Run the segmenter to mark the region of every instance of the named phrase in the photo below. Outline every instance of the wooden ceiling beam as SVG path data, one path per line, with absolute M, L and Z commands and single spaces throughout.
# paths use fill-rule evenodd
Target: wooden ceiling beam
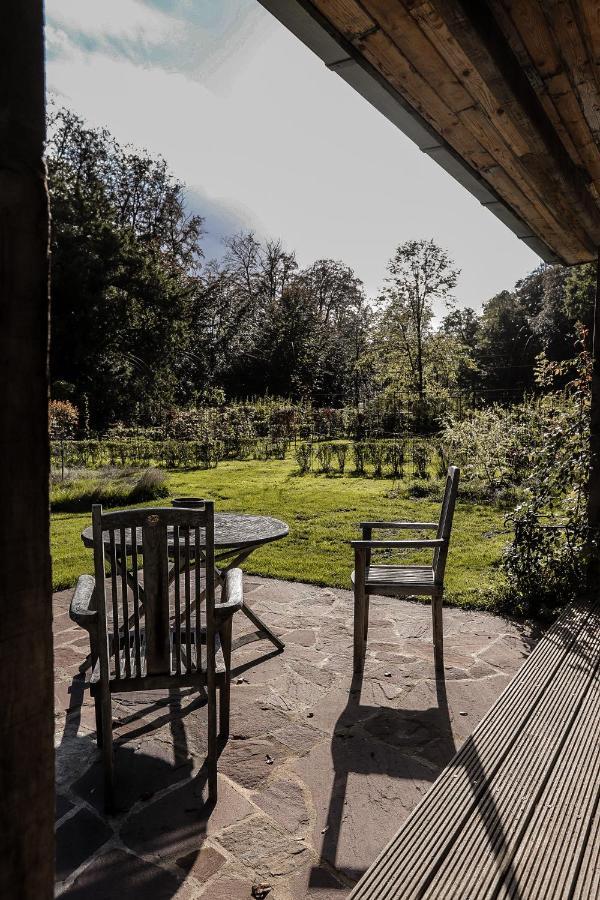
M 576 166 L 560 141 L 535 91 L 506 40 L 485 0 L 432 0 L 450 33 L 465 52 L 499 102 L 518 124 L 529 143 L 530 153 L 523 156 L 521 161 L 537 184 L 541 180 L 546 184 L 550 203 L 564 220 L 565 226 L 579 231 L 583 226 L 586 233 L 586 243 L 590 251 L 600 244 L 600 212 L 588 190 L 589 176 Z
M 406 8 L 397 0 L 360 0 L 360 4 L 369 14 L 374 24 L 379 26 L 389 36 L 411 65 L 440 94 L 446 85 L 465 83 L 462 93 L 455 95 L 462 108 L 453 111 L 494 159 L 495 165 L 481 173 L 493 187 L 498 188 L 498 164 L 504 168 L 509 178 L 503 180 L 503 189 L 512 179 L 511 202 L 521 215 L 526 211 L 528 220 L 534 229 L 552 244 L 568 245 L 568 256 L 576 259 L 587 237 L 581 228 L 578 236 L 569 234 L 565 239 L 562 226 L 547 207 L 543 188 L 531 184 L 530 173 L 525 172 L 519 158 L 528 152 L 528 146 L 509 116 L 504 112 L 498 113 L 498 103 L 456 42 L 445 30 L 443 22 L 428 2 L 406 3 Z M 446 95 L 446 101 L 452 102 L 453 97 Z M 460 152 L 464 149 L 457 145 L 456 150 Z
M 596 61 L 590 58 L 591 27 L 577 12 L 569 20 L 572 31 L 566 61 L 559 49 L 550 14 L 565 17 L 579 0 L 296 0 L 335 41 L 339 49 L 339 60 L 329 47 L 323 60 L 362 93 L 365 78 L 387 88 L 410 120 L 410 109 L 421 129 L 413 140 L 461 181 L 451 160 L 471 171 L 473 184 L 483 184 L 480 192 L 467 185 L 483 203 L 498 211 L 505 202 L 509 208 L 500 216 L 525 240 L 535 244 L 536 235 L 569 264 L 591 259 L 600 243 L 600 151 L 595 138 L 592 103 Z M 530 229 L 510 219 L 510 208 Z M 375 105 L 369 89 L 364 95 Z M 590 109 L 584 115 L 583 98 Z M 485 195 L 486 182 L 492 192 Z
M 489 0 L 492 10 L 519 62 L 535 90 L 559 137 L 575 165 L 586 168 L 594 185 L 590 188 L 596 200 L 600 189 L 600 149 L 596 143 L 564 68 L 557 41 L 543 13 L 538 0 Z

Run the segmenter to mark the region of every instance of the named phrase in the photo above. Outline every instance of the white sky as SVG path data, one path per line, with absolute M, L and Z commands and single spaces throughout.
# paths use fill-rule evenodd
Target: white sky
M 190 205 L 206 218 L 205 251 L 209 257 L 221 253 L 221 238 L 242 228 L 253 228 L 259 237 L 281 237 L 287 249 L 295 249 L 301 266 L 325 256 L 343 260 L 364 280 L 368 295 L 376 295 L 395 246 L 409 238 L 432 237 L 449 252 L 462 272 L 455 294 L 459 304 L 477 307 L 499 290 L 509 287 L 539 264 L 539 258 L 395 128 L 267 13 L 256 0 L 46 0 L 49 90 L 93 125 L 106 126 L 118 140 L 164 155 L 175 175 L 188 185 Z

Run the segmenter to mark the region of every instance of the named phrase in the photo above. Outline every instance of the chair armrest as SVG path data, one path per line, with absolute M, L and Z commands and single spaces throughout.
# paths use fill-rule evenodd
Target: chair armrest
M 89 631 L 97 621 L 97 611 L 95 608 L 95 580 L 93 576 L 89 575 L 81 575 L 78 580 L 74 591 L 69 610 L 70 618 L 80 626 Z
M 417 530 L 422 529 L 437 530 L 439 523 L 433 522 L 416 522 L 398 521 L 394 522 L 390 521 L 369 521 L 358 523 L 362 529 L 368 528 L 395 529 L 408 529 Z
M 229 617 L 242 608 L 243 604 L 243 574 L 241 568 L 234 568 L 226 572 L 221 595 L 221 601 L 215 604 L 215 616 L 221 621 Z
M 446 539 L 425 539 L 421 540 L 391 540 L 387 541 L 373 540 L 354 540 L 350 542 L 352 547 L 356 549 L 383 549 L 387 548 L 414 549 L 430 548 L 435 549 L 443 546 L 447 543 Z

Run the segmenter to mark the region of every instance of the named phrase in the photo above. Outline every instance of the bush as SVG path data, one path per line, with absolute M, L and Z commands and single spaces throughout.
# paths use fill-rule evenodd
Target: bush
M 49 406 L 49 430 L 51 440 L 67 440 L 73 438 L 77 429 L 79 421 L 79 414 L 77 408 L 70 402 L 66 400 L 51 400 Z
M 550 618 L 562 606 L 584 589 L 587 555 L 593 548 L 589 547 L 586 495 L 590 461 L 589 432 L 590 391 L 592 366 L 590 355 L 584 348 L 584 333 L 581 333 L 581 350 L 576 359 L 561 363 L 551 363 L 541 357 L 537 373 L 538 384 L 547 389 L 556 380 L 564 381 L 567 374 L 572 376 L 565 390 L 550 392 L 537 403 L 539 425 L 537 439 L 523 483 L 523 500 L 507 517 L 507 525 L 513 529 L 514 535 L 504 554 L 503 565 L 508 581 L 499 605 L 507 612 Z
M 398 441 L 394 441 L 386 446 L 386 463 L 390 466 L 391 472 L 394 478 L 403 478 L 404 476 L 405 452 L 404 445 Z
M 367 460 L 373 465 L 374 471 L 374 477 L 381 478 L 383 473 L 383 466 L 386 459 L 386 445 L 381 441 L 376 441 L 374 442 L 370 442 L 367 446 Z
M 310 470 L 312 461 L 312 445 L 309 443 L 304 443 L 296 446 L 295 451 L 295 456 L 301 475 L 307 474 Z
M 165 473 L 155 468 L 149 468 L 140 475 L 138 479 L 134 483 L 129 495 L 128 503 L 141 503 L 169 496 L 169 491 Z
M 320 471 L 326 474 L 330 474 L 333 454 L 333 445 L 329 443 L 322 443 L 317 446 L 316 453 L 316 457 L 320 464 Z
M 444 428 L 441 442 L 452 462 L 460 465 L 463 476 L 467 481 L 480 481 L 486 485 L 488 497 L 493 497 L 497 491 L 509 485 L 520 486 L 529 468 L 530 451 L 540 442 L 543 415 L 538 399 L 526 401 L 508 409 L 496 405 L 472 412 L 469 417 L 460 422 L 451 419 Z
M 429 465 L 429 451 L 427 446 L 422 443 L 414 443 L 412 450 L 412 458 L 414 474 L 417 479 L 425 480 L 429 478 L 428 463 Z
M 437 460 L 436 473 L 439 478 L 445 478 L 449 467 L 452 463 L 450 456 L 447 449 L 443 443 L 438 443 L 436 448 L 437 452 Z
M 348 450 L 349 448 L 347 443 L 336 443 L 334 447 L 338 470 L 340 474 L 344 474 Z
M 119 472 L 110 469 L 96 473 L 91 479 L 88 474 L 75 471 L 64 480 L 51 487 L 51 510 L 56 511 L 64 511 L 68 512 L 89 511 L 94 503 L 100 503 L 106 507 L 116 507 L 148 502 L 169 496 L 166 474 L 156 469 L 150 469 L 143 472 Z
M 354 464 L 354 471 L 356 475 L 364 475 L 365 471 L 365 466 L 367 454 L 367 445 L 363 442 L 354 442 L 352 447 Z

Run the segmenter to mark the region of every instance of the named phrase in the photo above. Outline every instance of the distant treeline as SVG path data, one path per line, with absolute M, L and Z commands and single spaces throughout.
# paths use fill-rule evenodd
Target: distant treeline
M 446 253 L 429 240 L 410 241 L 398 247 L 388 267 L 388 277 L 380 297 L 366 298 L 362 283 L 347 263 L 323 258 L 302 269 L 280 240 L 261 242 L 250 232 L 229 237 L 221 261 L 205 261 L 202 250 L 203 219 L 186 211 L 184 186 L 171 175 L 165 161 L 117 144 L 108 132 L 89 128 L 69 110 L 59 109 L 50 116 L 47 158 L 52 208 L 52 330 L 51 365 L 53 398 L 74 403 L 87 430 L 98 431 L 117 421 L 145 425 L 162 422 L 171 410 L 210 406 L 217 407 L 253 396 L 280 396 L 319 408 L 378 406 L 408 414 L 410 428 L 431 429 L 455 396 L 513 402 L 535 388 L 534 365 L 540 351 L 557 360 L 572 356 L 577 322 L 590 323 L 594 282 L 592 268 L 541 267 L 513 288 L 485 301 L 481 314 L 456 306 L 452 297 L 458 274 Z M 439 309 L 446 311 L 438 328 Z

